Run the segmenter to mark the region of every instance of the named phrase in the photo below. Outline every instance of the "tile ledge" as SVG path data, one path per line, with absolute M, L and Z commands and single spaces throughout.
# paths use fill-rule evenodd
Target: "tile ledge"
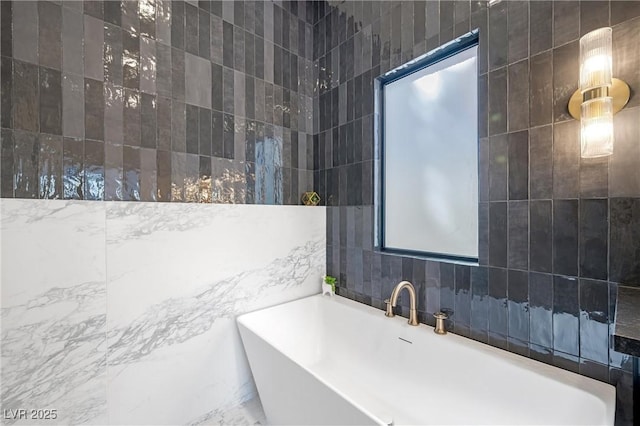
M 618 290 L 614 332 L 614 349 L 619 352 L 638 357 L 640 357 L 640 288 L 634 288 L 619 286 Z

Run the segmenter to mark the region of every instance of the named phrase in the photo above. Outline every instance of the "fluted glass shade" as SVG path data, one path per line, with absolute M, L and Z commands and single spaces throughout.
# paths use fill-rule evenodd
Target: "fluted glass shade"
M 603 97 L 581 103 L 581 156 L 584 158 L 591 158 L 611 155 L 613 151 L 614 134 L 613 133 L 613 106 L 611 97 Z
M 612 27 L 605 27 L 589 32 L 580 39 L 580 90 L 583 92 L 596 87 L 609 86 L 612 84 Z

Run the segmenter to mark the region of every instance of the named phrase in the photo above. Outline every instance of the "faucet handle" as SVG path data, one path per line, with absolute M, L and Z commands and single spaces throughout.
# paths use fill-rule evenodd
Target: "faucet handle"
M 441 311 L 437 312 L 432 315 L 436 318 L 436 325 L 433 331 L 437 334 L 443 335 L 447 333 L 444 322 L 444 320 L 448 318 L 447 314 Z
M 393 307 L 391 303 L 390 299 L 387 299 L 383 302 L 386 303 L 386 311 L 385 316 L 390 317 L 394 317 L 395 315 L 393 312 Z

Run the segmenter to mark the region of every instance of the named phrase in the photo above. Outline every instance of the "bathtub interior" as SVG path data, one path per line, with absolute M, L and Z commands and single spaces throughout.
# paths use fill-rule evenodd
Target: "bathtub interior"
M 354 405 L 367 408 L 384 423 L 390 418 L 397 424 L 432 423 L 436 424 L 475 423 L 481 418 L 484 423 L 503 424 L 528 424 L 533 419 L 540 423 L 557 424 L 612 424 L 615 395 L 615 389 L 609 385 L 452 334 L 441 336 L 434 334 L 432 328 L 424 325 L 412 328 L 403 317 L 387 318 L 382 312 L 341 297 L 315 296 L 244 316 L 241 320 L 250 329 L 278 350 L 350 400 Z

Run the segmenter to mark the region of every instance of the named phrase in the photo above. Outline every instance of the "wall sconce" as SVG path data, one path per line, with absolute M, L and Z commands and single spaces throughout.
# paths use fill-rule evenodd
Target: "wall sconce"
M 613 115 L 622 109 L 628 103 L 630 96 L 630 88 L 624 81 L 612 77 L 612 27 L 605 27 L 589 32 L 580 39 L 580 73 L 579 88 L 572 96 L 569 102 L 568 108 L 572 117 L 581 121 L 581 157 L 586 158 L 592 158 L 612 155 L 614 138 L 613 127 Z

